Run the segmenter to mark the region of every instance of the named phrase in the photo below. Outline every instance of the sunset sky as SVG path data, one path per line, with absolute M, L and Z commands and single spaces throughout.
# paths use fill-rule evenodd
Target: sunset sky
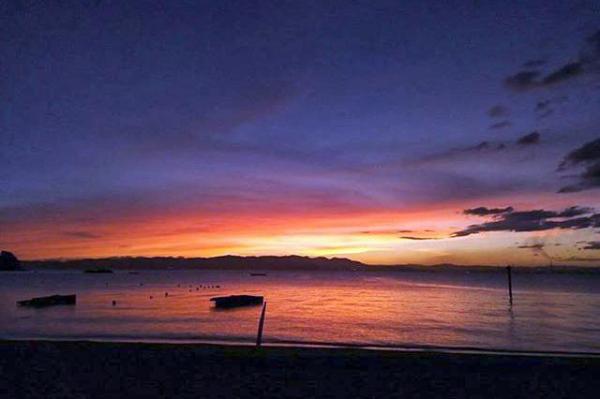
M 0 6 L 0 247 L 24 259 L 67 258 L 138 255 L 213 256 L 226 254 L 336 256 L 377 264 L 423 263 L 561 265 L 600 266 L 600 9 L 597 1 L 523 1 L 509 8 L 504 2 L 346 1 L 79 2 L 3 2 Z

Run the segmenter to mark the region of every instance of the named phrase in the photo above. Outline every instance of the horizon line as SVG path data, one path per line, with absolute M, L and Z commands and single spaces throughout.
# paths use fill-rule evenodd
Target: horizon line
M 476 265 L 448 263 L 437 263 L 431 264 L 417 263 L 371 264 L 345 257 L 310 256 L 293 254 L 281 255 L 244 255 L 226 254 L 215 256 L 197 256 L 191 257 L 172 255 L 153 256 L 143 255 L 117 255 L 98 257 L 49 258 L 31 259 L 20 259 L 21 262 L 63 262 L 61 263 L 92 260 L 127 259 L 154 259 L 167 258 L 185 260 L 191 260 L 198 259 L 207 260 L 230 257 L 233 258 L 289 258 L 294 257 L 314 260 L 323 259 L 328 261 L 337 260 L 347 261 L 367 267 L 418 267 L 425 268 L 448 267 L 473 268 L 502 268 L 509 266 L 519 268 L 542 268 L 546 269 L 567 268 L 571 268 L 600 269 L 600 265 L 584 265 L 580 264 L 576 265 L 555 264 L 541 265 L 525 265 L 507 264 L 503 265 L 493 264 L 482 264 Z

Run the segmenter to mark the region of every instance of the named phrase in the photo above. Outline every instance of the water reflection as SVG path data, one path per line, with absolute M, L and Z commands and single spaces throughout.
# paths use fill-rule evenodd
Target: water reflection
M 491 273 L 455 275 L 440 273 L 392 273 L 383 275 L 334 273 L 269 273 L 268 277 L 255 279 L 242 272 L 143 272 L 138 275 L 123 273 L 91 276 L 79 273 L 49 272 L 30 274 L 8 273 L 0 283 L 0 337 L 52 337 L 185 340 L 231 340 L 252 342 L 255 337 L 261 306 L 216 311 L 209 298 L 235 294 L 263 295 L 269 304 L 264 331 L 264 342 L 293 341 L 385 345 L 422 345 L 543 350 L 600 351 L 600 319 L 595 317 L 600 301 L 600 281 L 597 277 L 577 279 L 570 276 L 562 281 L 538 284 L 530 276 L 515 285 L 515 303 L 508 310 L 504 276 Z M 14 306 L 17 299 L 67 292 L 78 293 L 78 306 L 41 309 L 25 309 Z

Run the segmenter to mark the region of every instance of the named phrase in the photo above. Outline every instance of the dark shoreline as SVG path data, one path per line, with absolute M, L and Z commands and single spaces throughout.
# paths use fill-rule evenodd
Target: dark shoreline
M 587 358 L 600 360 L 600 352 L 583 351 L 516 349 L 493 347 L 488 348 L 468 346 L 444 346 L 421 344 L 388 344 L 366 343 L 340 342 L 279 340 L 262 340 L 262 347 L 274 349 L 294 349 L 301 350 L 305 349 L 377 351 L 405 353 L 419 353 L 442 354 L 502 356 Z M 146 338 L 135 336 L 90 336 L 86 337 L 76 336 L 53 336 L 0 337 L 0 342 L 35 342 L 121 344 L 189 346 L 195 346 L 247 348 L 252 348 L 256 346 L 255 340 L 249 340 L 241 338 L 213 337 L 191 338 L 158 338 L 152 337 Z
M 532 356 L 517 354 L 446 353 L 423 351 L 375 351 L 356 348 L 305 348 L 271 347 L 258 349 L 250 347 L 197 344 L 171 344 L 62 341 L 18 341 L 0 340 L 0 398 L 70 398 L 163 397 L 167 398 L 236 397 L 374 397 L 378 398 L 401 397 L 470 397 L 587 398 L 596 397 L 600 391 L 600 359 L 592 357 Z

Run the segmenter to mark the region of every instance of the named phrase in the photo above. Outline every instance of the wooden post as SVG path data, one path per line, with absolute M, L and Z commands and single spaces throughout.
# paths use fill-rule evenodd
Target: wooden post
M 512 284 L 511 266 L 507 266 L 506 268 L 507 272 L 508 282 L 509 298 L 510 304 L 511 306 L 513 303 Z
M 267 306 L 266 300 L 263 305 L 259 322 L 257 337 L 256 344 L 257 347 L 260 347 L 262 342 L 262 338 L 264 322 L 266 309 L 266 304 Z

